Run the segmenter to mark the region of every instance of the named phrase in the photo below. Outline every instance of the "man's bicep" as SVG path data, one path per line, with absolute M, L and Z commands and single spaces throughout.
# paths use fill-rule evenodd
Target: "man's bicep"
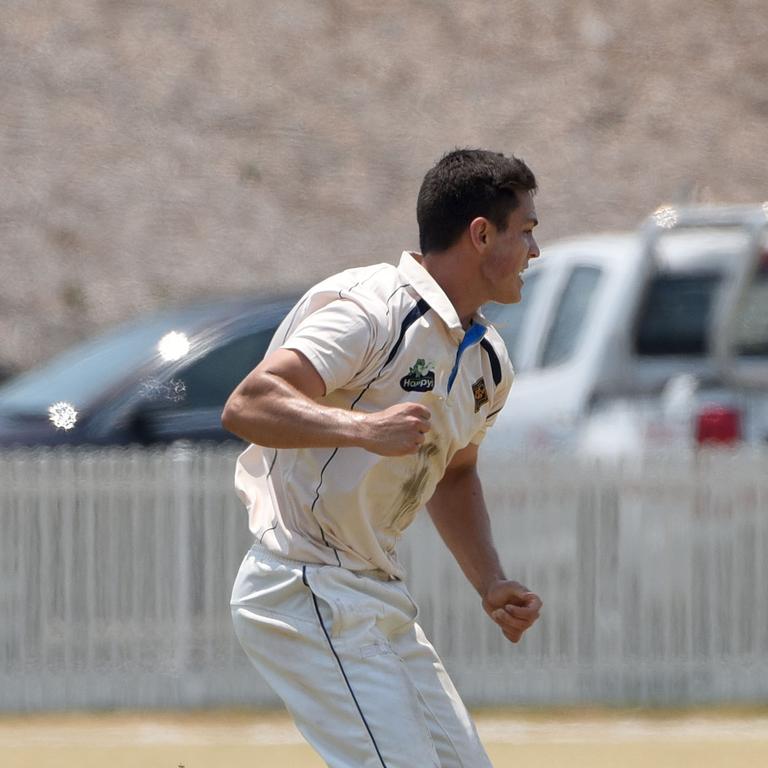
M 446 509 L 450 509 L 452 503 L 463 494 L 463 489 L 472 488 L 478 480 L 477 468 L 478 452 L 478 446 L 471 443 L 455 453 L 449 462 L 437 486 L 435 493 L 426 505 L 431 516 L 442 514 Z
M 279 348 L 266 356 L 262 361 L 241 383 L 237 388 L 244 394 L 256 389 L 260 378 L 264 376 L 274 376 L 282 379 L 303 394 L 313 400 L 318 400 L 326 394 L 325 382 L 311 362 L 302 352 L 293 349 Z
M 458 471 L 464 471 L 476 467 L 478 458 L 478 445 L 474 443 L 470 443 L 455 453 L 445 470 L 445 475 Z

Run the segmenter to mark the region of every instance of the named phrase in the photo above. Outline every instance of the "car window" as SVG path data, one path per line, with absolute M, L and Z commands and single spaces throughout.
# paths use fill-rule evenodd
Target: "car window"
M 203 408 L 221 408 L 233 390 L 262 359 L 271 340 L 275 329 L 271 328 L 239 337 L 213 349 L 208 353 L 174 374 L 173 378 L 158 390 L 163 396 L 154 398 L 153 409 L 170 409 L 177 410 Z
M 519 303 L 506 305 L 491 303 L 483 306 L 482 312 L 494 326 L 504 341 L 513 365 L 516 366 L 522 332 L 529 310 L 532 305 L 540 274 L 533 273 L 526 276 L 522 299 Z
M 768 356 L 768 260 L 764 260 L 747 290 L 743 299 L 736 310 L 734 326 L 734 350 L 737 356 L 744 357 L 763 357 Z
M 601 277 L 601 270 L 595 267 L 577 267 L 572 271 L 561 296 L 554 320 L 547 335 L 541 361 L 541 367 L 551 367 L 567 361 L 573 354 L 581 337 L 584 323 Z
M 86 407 L 93 398 L 109 389 L 156 355 L 158 342 L 169 330 L 186 328 L 189 317 L 181 313 L 170 318 L 166 316 L 115 330 L 68 350 L 42 366 L 18 377 L 0 388 L 0 410 L 26 414 L 45 413 L 54 402 L 65 401 L 79 408 Z
M 717 290 L 722 280 L 722 275 L 718 273 L 699 274 L 658 274 L 651 280 L 639 313 L 635 332 L 634 349 L 637 354 L 643 356 L 683 355 L 690 356 L 702 356 L 708 352 L 708 334 L 713 306 Z

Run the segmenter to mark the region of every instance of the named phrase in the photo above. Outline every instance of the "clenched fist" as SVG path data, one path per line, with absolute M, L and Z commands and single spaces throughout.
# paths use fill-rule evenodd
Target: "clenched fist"
M 363 434 L 360 446 L 371 452 L 384 456 L 402 456 L 416 453 L 424 442 L 426 433 L 430 430 L 431 413 L 426 407 L 417 403 L 402 403 L 390 407 L 382 411 L 363 415 Z
M 514 643 L 518 643 L 524 632 L 531 627 L 538 618 L 542 605 L 542 601 L 538 596 L 516 581 L 500 580 L 493 583 L 488 589 L 483 600 L 483 607 L 490 617 L 498 624 L 506 638 Z

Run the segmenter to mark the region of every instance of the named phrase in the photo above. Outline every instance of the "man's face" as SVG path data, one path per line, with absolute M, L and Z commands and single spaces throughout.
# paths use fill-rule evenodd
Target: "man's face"
M 509 215 L 507 228 L 500 232 L 491 223 L 488 234 L 488 248 L 481 269 L 487 288 L 490 300 L 506 304 L 519 302 L 522 297 L 523 279 L 520 274 L 527 266 L 530 259 L 538 257 L 539 249 L 533 234 L 533 229 L 538 223 L 532 194 L 528 192 L 518 192 L 518 205 Z

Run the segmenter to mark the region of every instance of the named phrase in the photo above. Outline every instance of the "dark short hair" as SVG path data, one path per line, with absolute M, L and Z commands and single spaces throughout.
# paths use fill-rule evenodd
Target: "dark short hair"
M 473 219 L 479 216 L 487 218 L 502 232 L 506 227 L 509 215 L 519 204 L 517 192 L 535 192 L 537 188 L 535 176 L 524 161 L 513 156 L 507 157 L 500 153 L 478 149 L 456 149 L 446 154 L 425 175 L 417 198 L 417 218 L 421 253 L 443 251 L 455 243 Z

